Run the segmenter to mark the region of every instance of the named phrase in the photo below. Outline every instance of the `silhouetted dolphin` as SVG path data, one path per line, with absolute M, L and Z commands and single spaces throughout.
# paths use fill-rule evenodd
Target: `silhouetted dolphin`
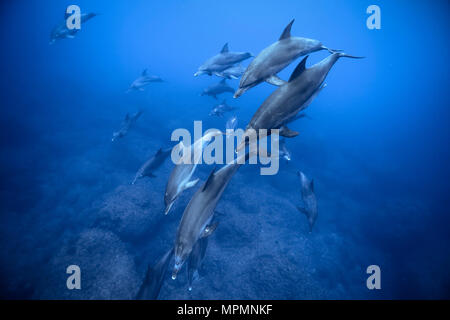
M 334 51 L 323 46 L 320 41 L 312 39 L 296 37 L 291 37 L 291 28 L 294 21 L 293 19 L 284 30 L 278 41 L 261 51 L 249 65 L 243 75 L 240 82 L 239 87 L 235 93 L 234 98 L 241 96 L 246 91 L 264 81 L 277 86 L 284 84 L 284 81 L 277 77 L 277 73 L 282 70 L 294 60 L 301 56 L 320 50 L 327 50 L 334 54 Z
M 301 190 L 302 200 L 304 204 L 304 207 L 297 206 L 299 211 L 305 214 L 308 220 L 310 232 L 312 231 L 312 228 L 316 220 L 318 215 L 318 211 L 317 200 L 314 191 L 314 185 L 313 180 L 309 181 L 307 177 L 305 176 L 303 172 L 299 171 L 298 174 L 300 178 L 301 184 Z
M 196 76 L 203 74 L 213 75 L 213 73 L 220 72 L 230 67 L 235 64 L 247 59 L 253 55 L 248 52 L 230 52 L 228 46 L 227 42 L 223 47 L 220 53 L 216 55 L 209 59 L 199 67 L 197 72 L 193 75 Z
M 137 120 L 143 112 L 142 110 L 141 110 L 130 116 L 128 113 L 127 113 L 125 118 L 122 123 L 121 127 L 118 131 L 113 133 L 112 141 L 114 142 L 117 138 L 121 138 L 125 136 L 128 132 L 130 128 Z
M 137 180 L 146 176 L 151 177 L 155 177 L 153 171 L 160 167 L 161 165 L 171 152 L 172 148 L 164 149 L 160 148 L 156 153 L 156 154 L 146 161 L 140 168 L 136 174 L 134 179 L 131 184 L 134 184 Z
M 229 79 L 237 79 L 240 77 L 241 77 L 245 70 L 245 68 L 239 64 L 240 65 L 232 66 L 220 72 L 215 72 L 214 74 L 217 76 Z
M 71 15 L 66 13 L 65 12 L 65 17 L 64 21 L 59 24 L 52 29 L 50 36 L 50 44 L 53 44 L 56 40 L 68 38 L 70 39 L 74 38 L 76 33 L 80 30 L 78 29 L 68 29 L 67 26 L 67 18 Z M 93 13 L 83 13 L 80 15 L 81 25 L 85 22 L 98 15 L 99 14 Z
M 140 77 L 139 77 L 135 80 L 133 82 L 130 86 L 127 92 L 134 90 L 144 91 L 144 87 L 148 85 L 153 82 L 163 82 L 163 81 L 160 77 L 153 75 L 148 75 L 147 70 L 145 68 Z
M 167 183 L 164 196 L 165 206 L 166 204 L 165 215 L 169 212 L 174 202 L 183 191 L 196 185 L 199 180 L 200 179 L 190 180 L 200 160 L 195 158 L 195 155 L 202 156 L 204 146 L 210 142 L 212 138 L 223 133 L 218 130 L 214 131 L 211 131 L 207 133 L 201 138 L 196 141 L 190 146 L 184 146 L 182 142 L 178 145 L 180 149 L 180 155 L 184 156 L 188 156 L 188 149 L 190 149 L 190 163 L 185 163 L 181 162 L 174 167 Z
M 201 96 L 207 95 L 217 99 L 217 95 L 228 92 L 233 94 L 234 90 L 234 89 L 226 84 L 226 79 L 222 79 L 219 83 L 214 84 L 205 89 L 204 90 L 201 94 Z
M 176 278 L 178 272 L 191 253 L 198 240 L 211 234 L 217 228 L 217 223 L 211 224 L 215 208 L 229 182 L 241 165 L 242 156 L 246 159 L 254 155 L 252 150 L 252 155 L 241 155 L 234 161 L 226 165 L 217 171 L 214 169 L 209 176 L 207 180 L 202 187 L 198 189 L 191 199 L 184 211 L 183 215 L 178 228 L 174 246 L 175 263 L 172 275 L 172 279 Z
M 149 265 L 147 270 L 146 275 L 136 297 L 137 300 L 153 300 L 157 299 L 164 279 L 167 272 L 168 266 L 173 255 L 173 247 L 164 256 L 163 255 L 153 268 Z
M 214 116 L 223 117 L 223 116 L 226 112 L 230 112 L 237 109 L 237 107 L 234 107 L 230 106 L 227 104 L 225 98 L 221 103 L 215 106 L 211 111 L 209 115 L 212 116 Z
M 204 237 L 200 239 L 195 244 L 189 257 L 187 266 L 188 276 L 189 291 L 193 290 L 192 289 L 192 284 L 194 280 L 198 277 L 198 271 L 201 265 L 205 255 L 208 242 L 208 237 Z
M 288 82 L 277 89 L 265 100 L 255 113 L 245 130 L 255 129 L 257 134 L 259 129 L 265 129 L 269 130 L 268 134 L 270 135 L 270 129 L 280 129 L 279 136 L 290 137 L 295 137 L 299 133 L 289 129 L 286 125 L 290 122 L 295 119 L 299 112 L 305 109 L 314 99 L 325 85 L 322 85 L 328 73 L 333 65 L 340 57 L 357 58 L 362 58 L 348 55 L 344 53 L 334 53 L 306 70 L 305 65 L 308 55 L 301 61 L 293 72 Z M 245 144 L 244 139 L 236 150 L 241 150 Z

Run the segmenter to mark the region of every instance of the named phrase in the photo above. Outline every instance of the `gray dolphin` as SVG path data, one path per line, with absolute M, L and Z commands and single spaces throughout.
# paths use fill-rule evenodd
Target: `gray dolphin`
M 287 25 L 278 41 L 261 51 L 249 65 L 243 75 L 240 82 L 239 87 L 235 93 L 234 98 L 241 96 L 246 91 L 264 81 L 277 86 L 281 85 L 285 82 L 278 78 L 277 74 L 297 58 L 310 53 L 321 50 L 327 50 L 333 53 L 340 50 L 331 50 L 324 46 L 320 41 L 312 39 L 291 36 L 291 28 L 295 18 Z
M 237 79 L 242 76 L 245 70 L 246 70 L 244 67 L 239 64 L 238 65 L 232 66 L 220 72 L 215 72 L 214 74 L 217 76 L 222 77 L 228 79 Z
M 64 21 L 59 24 L 52 29 L 50 36 L 50 44 L 52 44 L 56 41 L 62 39 L 71 39 L 75 37 L 75 34 L 80 30 L 78 29 L 68 29 L 66 23 L 67 23 L 66 19 L 70 16 L 69 14 L 65 13 L 65 17 Z M 83 13 L 80 15 L 81 25 L 85 22 L 98 15 L 99 14 L 93 13 Z
M 221 103 L 215 106 L 211 111 L 209 115 L 212 116 L 214 116 L 223 117 L 223 116 L 226 112 L 230 112 L 235 110 L 239 108 L 230 106 L 227 104 L 225 98 Z
M 193 75 L 196 76 L 203 74 L 211 75 L 217 72 L 220 72 L 230 67 L 235 64 L 247 59 L 253 56 L 250 52 L 230 52 L 228 46 L 227 42 L 223 47 L 220 53 L 212 57 L 202 64 L 198 69 L 198 71 Z
M 219 83 L 214 84 L 203 90 L 201 94 L 201 96 L 207 95 L 217 99 L 217 95 L 228 92 L 233 94 L 234 90 L 234 89 L 226 84 L 226 79 L 222 79 Z
M 317 200 L 314 191 L 314 184 L 313 180 L 308 180 L 308 179 L 303 172 L 299 171 L 298 174 L 300 178 L 301 184 L 301 191 L 302 199 L 304 207 L 297 206 L 299 211 L 303 213 L 307 217 L 309 225 L 310 233 L 312 230 L 312 228 L 316 220 L 318 215 L 318 211 Z
M 322 85 L 328 73 L 333 65 L 340 57 L 357 58 L 363 58 L 348 55 L 344 53 L 334 53 L 306 70 L 305 66 L 308 55 L 300 62 L 291 75 L 289 81 L 273 92 L 262 104 L 255 113 L 246 128 L 246 130 L 254 129 L 258 133 L 258 129 L 280 129 L 279 135 L 290 138 L 297 136 L 298 132 L 290 130 L 286 125 L 295 119 L 299 112 L 305 109 L 314 99 L 325 85 Z M 238 146 L 237 151 L 241 150 L 245 144 L 245 140 Z
M 192 284 L 194 280 L 198 277 L 198 271 L 203 261 L 208 243 L 208 237 L 204 237 L 200 239 L 195 244 L 189 257 L 187 266 L 188 276 L 189 291 L 193 290 L 192 289 Z
M 137 180 L 146 176 L 149 177 L 156 177 L 153 172 L 155 170 L 161 166 L 164 161 L 168 156 L 171 152 L 172 148 L 162 149 L 161 147 L 156 153 L 156 154 L 146 161 L 140 168 L 136 174 L 134 179 L 131 184 L 135 184 Z
M 127 113 L 121 125 L 121 128 L 117 131 L 113 133 L 112 141 L 113 143 L 116 139 L 124 137 L 128 132 L 130 128 L 137 120 L 141 115 L 144 112 L 141 110 L 137 112 L 131 115 L 131 116 Z
M 171 173 L 166 186 L 164 197 L 165 206 L 166 205 L 165 213 L 167 215 L 175 201 L 183 191 L 196 185 L 199 180 L 200 179 L 190 180 L 200 160 L 198 157 L 202 156 L 203 149 L 211 140 L 213 137 L 223 134 L 218 130 L 216 131 L 212 131 L 205 133 L 203 137 L 194 142 L 191 146 L 184 146 L 182 142 L 178 145 L 180 157 L 190 157 L 190 161 L 181 162 L 175 165 Z
M 142 73 L 137 79 L 133 81 L 128 90 L 126 91 L 127 93 L 134 90 L 144 91 L 144 87 L 154 82 L 163 82 L 163 81 L 160 77 L 153 75 L 148 75 L 147 69 L 145 69 Z
M 254 154 L 241 155 L 234 161 L 226 165 L 217 171 L 214 169 L 209 176 L 206 182 L 196 192 L 193 196 L 185 209 L 177 231 L 174 247 L 175 262 L 172 274 L 172 279 L 176 278 L 178 272 L 191 253 L 195 245 L 199 239 L 211 235 L 217 226 L 217 223 L 211 224 L 215 208 L 229 182 L 241 165 L 242 157 L 248 158 Z
M 136 296 L 136 300 L 155 300 L 157 299 L 168 268 L 168 266 L 173 255 L 173 247 L 165 254 L 159 260 L 153 268 L 149 265 L 144 279 L 142 284 Z
M 285 139 L 280 139 L 279 144 L 279 156 L 285 159 L 287 162 L 291 160 L 291 154 L 287 148 L 286 147 L 285 143 Z

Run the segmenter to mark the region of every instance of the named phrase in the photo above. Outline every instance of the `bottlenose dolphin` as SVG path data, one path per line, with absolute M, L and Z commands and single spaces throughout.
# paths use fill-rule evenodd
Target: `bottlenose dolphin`
M 299 211 L 305 214 L 308 220 L 310 232 L 312 231 L 312 228 L 316 220 L 318 215 L 318 211 L 317 200 L 314 191 L 314 184 L 313 180 L 309 180 L 304 174 L 303 172 L 299 171 L 298 174 L 300 178 L 301 184 L 301 190 L 302 200 L 304 204 L 304 207 L 297 206 Z
M 332 53 L 340 50 L 331 50 L 324 46 L 320 41 L 312 39 L 291 36 L 291 29 L 294 19 L 285 28 L 278 41 L 261 51 L 249 65 L 243 75 L 240 82 L 239 87 L 235 93 L 234 98 L 241 96 L 246 91 L 264 81 L 277 86 L 284 84 L 284 81 L 277 77 L 277 73 L 282 70 L 297 58 L 310 53 L 321 50 L 327 50 Z
M 291 160 L 291 155 L 289 151 L 286 147 L 285 143 L 285 139 L 280 139 L 279 144 L 279 156 L 285 159 L 287 162 Z
M 153 75 L 148 75 L 147 70 L 145 68 L 141 75 L 137 79 L 133 81 L 128 90 L 126 91 L 127 93 L 133 90 L 135 90 L 144 91 L 144 87 L 154 82 L 163 82 L 163 81 L 160 77 Z
M 201 265 L 205 255 L 208 242 L 208 237 L 203 237 L 197 241 L 193 248 L 188 260 L 187 268 L 188 274 L 189 291 L 193 290 L 192 289 L 192 284 L 194 280 L 198 277 L 198 271 Z
M 67 26 L 67 18 L 71 15 L 66 13 L 65 12 L 65 16 L 64 21 L 59 24 L 52 29 L 50 36 L 50 44 L 53 44 L 56 40 L 69 38 L 70 39 L 74 38 L 76 33 L 80 30 L 78 29 L 68 29 Z M 98 15 L 99 14 L 93 13 L 83 13 L 80 15 L 81 25 L 85 22 Z
M 217 223 L 211 224 L 215 208 L 229 182 L 241 165 L 240 163 L 243 158 L 247 159 L 255 154 L 253 150 L 245 155 L 241 155 L 234 161 L 224 166 L 218 171 L 214 169 L 209 176 L 206 182 L 196 192 L 193 196 L 185 209 L 177 231 L 174 247 L 175 262 L 172 274 L 172 279 L 176 278 L 178 272 L 191 253 L 195 245 L 199 239 L 209 236 L 217 228 Z
M 253 56 L 250 52 L 230 52 L 228 46 L 227 42 L 223 47 L 220 53 L 216 55 L 209 59 L 200 66 L 194 76 L 197 76 L 202 74 L 206 74 L 211 75 L 217 72 L 220 72 L 230 67 L 235 64 L 247 59 Z
M 215 72 L 214 74 L 217 76 L 229 79 L 237 79 L 242 76 L 242 75 L 246 69 L 242 66 L 239 64 L 235 66 L 232 66 L 220 72 Z
M 199 180 L 200 179 L 190 180 L 198 164 L 201 159 L 195 158 L 202 155 L 203 149 L 211 140 L 214 136 L 222 135 L 222 131 L 216 130 L 205 133 L 203 137 L 194 142 L 191 146 L 184 146 L 182 142 L 178 143 L 179 153 L 182 157 L 190 156 L 190 160 L 189 163 L 182 163 L 176 164 L 171 173 L 166 186 L 164 197 L 165 206 L 166 204 L 165 214 L 168 214 L 174 202 L 183 191 L 196 185 Z
M 134 179 L 131 184 L 135 184 L 137 180 L 146 176 L 149 177 L 156 177 L 153 172 L 155 170 L 159 167 L 161 166 L 164 161 L 169 155 L 171 152 L 172 148 L 164 149 L 160 148 L 156 153 L 156 154 L 146 161 L 140 168 L 136 174 Z
M 141 115 L 144 112 L 141 110 L 137 112 L 131 115 L 131 116 L 127 113 L 121 125 L 121 128 L 117 131 L 113 133 L 112 142 L 114 142 L 117 138 L 121 138 L 125 136 L 128 132 L 130 128 L 137 120 Z
M 226 80 L 225 78 L 218 83 L 214 84 L 203 90 L 201 94 L 201 96 L 207 95 L 217 99 L 217 95 L 228 92 L 232 94 L 235 90 L 231 87 L 227 85 Z
M 230 106 L 227 104 L 225 98 L 221 103 L 215 106 L 211 111 L 209 115 L 212 116 L 214 116 L 223 117 L 223 116 L 226 112 L 230 112 L 237 109 L 237 107 L 234 107 Z
M 235 130 L 237 127 L 238 120 L 236 116 L 233 116 L 227 120 L 226 125 L 226 130 Z
M 168 266 L 173 255 L 173 247 L 168 252 L 161 257 L 154 267 L 148 266 L 147 272 L 142 284 L 136 296 L 137 300 L 157 300 L 164 279 L 167 272 Z
M 357 58 L 362 58 L 348 55 L 344 53 L 334 53 L 306 70 L 305 66 L 308 55 L 300 62 L 291 75 L 289 80 L 286 84 L 282 85 L 269 96 L 262 104 L 255 113 L 246 128 L 246 130 L 255 129 L 257 134 L 259 129 L 265 129 L 269 130 L 268 135 L 270 135 L 270 129 L 280 129 L 279 136 L 290 137 L 298 136 L 298 132 L 290 130 L 286 125 L 295 119 L 299 112 L 305 109 L 314 99 L 325 85 L 322 85 L 328 73 L 333 65 L 340 57 Z M 245 140 L 243 140 L 236 150 L 241 150 L 245 145 Z

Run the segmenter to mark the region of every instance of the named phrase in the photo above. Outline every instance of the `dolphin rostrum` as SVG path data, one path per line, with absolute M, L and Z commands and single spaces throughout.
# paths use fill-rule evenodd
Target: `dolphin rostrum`
M 131 115 L 131 116 L 127 113 L 125 118 L 122 123 L 121 128 L 117 131 L 113 133 L 112 142 L 114 142 L 117 138 L 121 138 L 125 136 L 128 132 L 130 128 L 136 121 L 141 115 L 144 112 L 141 110 L 137 112 Z
M 246 128 L 246 130 L 255 129 L 257 134 L 259 129 L 265 129 L 269 130 L 268 135 L 270 135 L 270 129 L 280 129 L 279 135 L 290 138 L 298 135 L 298 132 L 291 130 L 285 125 L 296 119 L 299 112 L 305 109 L 314 99 L 325 85 L 323 83 L 328 73 L 333 65 L 340 57 L 357 58 L 363 58 L 348 55 L 344 53 L 333 53 L 321 61 L 309 68 L 305 67 L 307 56 L 300 62 L 291 75 L 289 81 L 279 87 L 265 100 L 255 113 Z M 245 141 L 243 140 L 236 150 L 239 151 L 244 147 Z
M 314 183 L 312 179 L 310 181 L 303 172 L 299 171 L 298 174 L 300 178 L 301 186 L 301 191 L 302 199 L 304 207 L 297 206 L 299 211 L 303 213 L 307 217 L 309 225 L 310 233 L 312 230 L 312 228 L 316 220 L 318 215 L 318 211 L 317 200 L 314 191 Z
M 194 142 L 191 146 L 184 146 L 182 141 L 175 148 L 179 148 L 179 154 L 186 159 L 190 161 L 181 161 L 180 163 L 176 164 L 171 173 L 166 186 L 164 197 L 165 206 L 166 204 L 165 214 L 168 214 L 174 202 L 183 191 L 196 185 L 199 180 L 200 179 L 190 180 L 200 160 L 202 160 L 197 158 L 202 156 L 203 149 L 211 140 L 214 136 L 222 135 L 222 131 L 216 130 L 205 133 L 203 137 Z
M 126 92 L 129 92 L 135 90 L 144 91 L 144 87 L 154 82 L 163 82 L 163 81 L 160 77 L 153 75 L 148 75 L 147 69 L 145 69 L 142 73 L 137 79 L 133 81 L 129 88 Z
M 192 289 L 192 284 L 194 280 L 198 277 L 198 271 L 203 261 L 208 243 L 208 237 L 204 237 L 200 239 L 195 244 L 189 257 L 187 266 L 188 276 L 189 291 L 193 290 Z
M 149 177 L 156 177 L 153 172 L 155 170 L 159 167 L 161 166 L 164 161 L 169 155 L 170 154 L 172 149 L 171 148 L 165 149 L 160 148 L 156 153 L 156 154 L 146 161 L 140 168 L 136 174 L 134 179 L 131 184 L 135 184 L 137 180 L 146 176 Z
M 248 52 L 230 52 L 228 47 L 228 43 L 226 43 L 219 54 L 217 54 L 209 59 L 200 66 L 194 76 L 197 76 L 202 74 L 206 74 L 211 75 L 215 73 L 219 73 L 235 64 L 252 57 L 252 54 Z
M 250 151 L 247 155 L 242 154 L 234 161 L 226 165 L 217 171 L 214 169 L 209 176 L 206 182 L 196 192 L 193 196 L 185 209 L 177 231 L 174 247 L 175 262 L 172 274 L 172 279 L 176 278 L 177 274 L 186 260 L 187 260 L 198 240 L 211 234 L 217 228 L 217 223 L 211 223 L 215 209 L 221 197 L 229 182 L 241 165 L 243 157 L 246 159 L 254 155 L 254 151 Z
M 223 117 L 223 116 L 226 112 L 230 112 L 235 110 L 238 108 L 230 106 L 227 104 L 225 98 L 221 103 L 215 106 L 211 111 L 209 115 L 212 116 L 214 116 Z
M 225 78 L 218 83 L 214 84 L 203 90 L 201 94 L 201 96 L 207 95 L 217 99 L 217 95 L 228 92 L 232 94 L 235 90 L 231 87 L 227 85 L 226 80 Z
M 173 247 L 167 253 L 162 256 L 155 266 L 151 267 L 149 264 L 144 280 L 136 296 L 136 300 L 155 300 L 157 299 L 168 268 L 168 266 L 173 255 Z
M 60 39 L 70 39 L 74 38 L 76 33 L 80 30 L 78 29 L 68 29 L 67 26 L 67 18 L 71 15 L 67 13 L 65 13 L 65 17 L 64 21 L 59 24 L 52 29 L 50 36 L 50 44 L 52 44 L 56 41 Z M 81 25 L 85 22 L 98 15 L 99 14 L 93 13 L 82 13 L 80 16 Z
M 339 50 L 331 50 L 324 46 L 320 41 L 312 39 L 291 36 L 291 28 L 295 18 L 287 25 L 278 41 L 261 51 L 249 65 L 243 75 L 240 82 L 239 87 L 235 93 L 234 98 L 241 96 L 244 92 L 264 81 L 277 86 L 283 85 L 284 81 L 278 78 L 277 74 L 297 58 L 310 53 L 321 50 L 327 50 L 333 53 Z

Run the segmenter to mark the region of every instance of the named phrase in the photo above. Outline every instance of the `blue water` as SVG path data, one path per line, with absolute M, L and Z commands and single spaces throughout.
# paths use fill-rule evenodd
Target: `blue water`
M 85 23 L 74 39 L 64 39 L 49 46 L 49 31 L 62 20 L 69 1 L 27 1 L 3 1 L 0 6 L 1 152 L 0 297 L 11 299 L 133 299 L 150 264 L 172 247 L 179 219 L 197 187 L 184 192 L 168 216 L 164 216 L 164 189 L 173 164 L 168 160 L 156 173 L 157 177 L 142 179 L 135 185 L 129 184 L 140 165 L 160 148 L 170 146 L 170 133 L 177 128 L 193 129 L 193 120 L 202 120 L 204 128 L 223 128 L 227 119 L 207 116 L 216 101 L 199 93 L 220 78 L 207 76 L 193 77 L 199 65 L 229 42 L 230 50 L 256 53 L 277 40 L 290 19 L 296 18 L 291 34 L 320 40 L 326 45 L 366 59 L 339 59 L 326 79 L 327 86 L 307 109 L 308 118 L 297 121 L 290 127 L 301 134 L 285 142 L 293 157 L 289 164 L 282 161 L 277 176 L 260 176 L 258 166 L 243 166 L 234 176 L 219 203 L 220 225 L 211 237 L 199 277 L 190 293 L 184 268 L 175 282 L 167 274 L 159 299 L 363 299 L 450 298 L 449 125 L 449 1 L 205 1 L 76 1 L 83 12 L 96 12 L 100 15 Z M 225 93 L 229 105 L 238 106 L 239 127 L 243 127 L 275 87 L 264 82 L 236 99 Z M 305 217 L 295 209 L 301 202 L 298 169 L 314 179 L 320 214 L 311 234 Z M 117 130 L 126 113 L 144 109 L 144 113 L 126 137 L 111 144 L 112 131 Z M 145 67 L 166 81 L 149 85 L 143 92 L 124 93 Z M 81 266 L 81 290 L 66 289 L 66 267 L 73 264 Z M 381 290 L 366 289 L 366 268 L 373 263 L 381 268 Z M 366 8 L 373 3 L 381 8 L 381 30 L 368 30 Z M 201 165 L 195 175 L 205 182 L 213 166 Z M 327 51 L 310 54 L 307 67 L 327 56 Z M 278 75 L 287 80 L 300 58 Z M 237 89 L 237 79 L 227 82 Z

